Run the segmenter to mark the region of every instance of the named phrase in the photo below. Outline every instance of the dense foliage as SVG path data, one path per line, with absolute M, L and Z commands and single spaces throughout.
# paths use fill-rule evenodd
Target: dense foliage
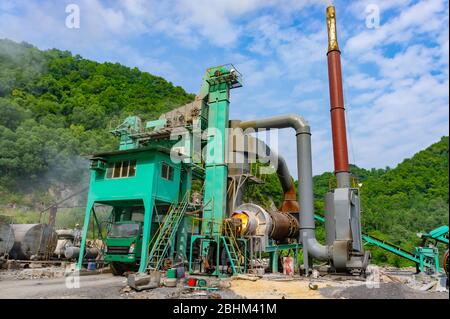
M 181 87 L 175 86 L 159 77 L 117 64 L 96 62 L 83 59 L 78 55 L 74 56 L 69 52 L 63 52 L 55 49 L 42 51 L 26 43 L 18 44 L 8 40 L 0 40 L 0 150 L 0 204 L 15 202 L 30 204 L 44 200 L 47 189 L 58 184 L 63 188 L 78 184 L 81 178 L 80 171 L 86 171 L 86 161 L 79 155 L 106 150 L 115 149 L 117 141 L 107 131 L 119 124 L 128 115 L 139 115 L 147 119 L 152 119 L 167 111 L 192 100 L 194 95 L 186 93 Z M 32 191 L 33 195 L 31 199 L 20 195 Z
M 449 223 L 449 147 L 449 137 L 443 137 L 439 142 L 416 154 L 410 159 L 406 159 L 394 169 L 386 171 L 381 177 L 370 177 L 364 182 L 361 189 L 362 195 L 364 231 L 383 237 L 396 244 L 400 244 L 410 250 L 420 242 L 416 234 L 420 232 L 427 232 L 439 226 Z M 375 258 L 380 261 L 399 265 L 403 264 L 399 258 L 388 255 L 377 250 L 373 250 Z

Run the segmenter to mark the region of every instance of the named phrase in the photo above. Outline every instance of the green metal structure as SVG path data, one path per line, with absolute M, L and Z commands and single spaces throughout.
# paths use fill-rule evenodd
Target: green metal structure
M 242 86 L 239 73 L 235 70 L 233 66 L 227 65 L 208 69 L 203 80 L 202 95 L 206 94 L 204 99 L 208 107 L 208 131 L 207 152 L 205 166 L 205 186 L 203 218 L 204 220 L 202 233 L 206 235 L 218 235 L 220 223 L 225 216 L 226 210 L 227 186 L 228 167 L 225 161 L 228 139 L 226 129 L 228 126 L 229 118 L 230 90 Z
M 112 152 L 95 154 L 92 160 L 90 185 L 83 229 L 83 234 L 80 252 L 80 256 L 83 256 L 88 228 L 91 215 L 95 214 L 95 205 L 105 205 L 111 207 L 114 222 L 135 220 L 142 224 L 142 243 L 137 243 L 137 247 L 141 247 L 141 251 L 127 257 L 128 262 L 139 262 L 139 271 L 145 271 L 148 257 L 150 240 L 158 222 L 158 212 L 166 212 L 173 203 L 177 203 L 183 195 L 181 186 L 182 172 L 181 164 L 175 164 L 170 160 L 169 150 L 162 148 L 142 147 L 135 149 L 129 149 Z M 110 261 L 124 262 L 123 256 L 109 256 Z M 125 242 L 129 239 L 122 239 L 121 245 L 128 246 Z M 78 259 L 78 269 L 82 264 L 82 258 Z M 134 209 L 136 213 L 132 214 Z
M 230 98 L 230 90 L 241 86 L 241 76 L 231 64 L 208 69 L 205 74 L 199 95 L 193 104 L 186 107 L 186 113 L 169 119 L 163 118 L 147 122 L 144 126 L 138 116 L 130 116 L 111 133 L 119 138 L 119 150 L 91 155 L 91 174 L 88 197 L 83 228 L 82 242 L 77 267 L 81 270 L 90 221 L 93 216 L 97 228 L 102 228 L 96 216 L 96 206 L 110 206 L 111 216 L 107 231 L 108 235 L 105 240 L 104 259 L 121 272 L 126 269 L 137 269 L 142 272 L 163 267 L 164 258 L 186 253 L 197 239 L 201 242 L 203 258 L 210 253 L 210 243 L 221 248 L 214 251 L 218 260 L 221 251 L 225 251 L 232 265 L 233 273 L 244 271 L 246 261 L 241 265 L 242 253 L 236 243 L 245 241 L 224 233 L 222 222 L 226 216 L 227 186 L 228 169 L 225 162 L 227 141 L 227 133 Z M 195 233 L 189 232 L 188 224 L 192 222 L 191 212 L 198 212 L 199 208 L 190 202 L 193 179 L 199 179 L 203 184 L 202 219 L 201 226 Z M 206 156 L 202 159 L 199 155 L 198 148 L 207 143 Z M 194 137 L 203 133 L 207 134 L 207 140 L 199 143 Z M 176 133 L 178 128 L 184 128 L 184 140 Z M 191 119 L 182 118 L 189 114 L 193 115 Z M 180 160 L 174 160 L 174 154 Z M 180 151 L 176 155 L 175 148 Z M 246 251 L 246 242 L 243 246 Z
M 449 245 L 449 238 L 448 240 L 449 233 L 449 229 L 448 225 L 443 225 L 433 230 L 428 233 L 422 234 L 420 234 L 420 237 L 426 241 L 427 240 L 434 240 L 437 242 L 444 244 Z

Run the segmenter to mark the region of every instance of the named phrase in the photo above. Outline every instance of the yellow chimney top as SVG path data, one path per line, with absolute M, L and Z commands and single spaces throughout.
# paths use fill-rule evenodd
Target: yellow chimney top
M 331 5 L 327 7 L 326 12 L 327 25 L 328 35 L 328 52 L 333 51 L 339 51 L 339 48 L 337 38 L 336 23 L 335 6 Z

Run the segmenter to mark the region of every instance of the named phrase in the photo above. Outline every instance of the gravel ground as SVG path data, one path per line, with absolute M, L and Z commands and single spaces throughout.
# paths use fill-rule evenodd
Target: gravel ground
M 324 288 L 320 291 L 325 297 L 330 298 L 359 299 L 449 299 L 449 293 L 447 292 L 419 291 L 421 290 L 413 289 L 400 283 L 381 283 L 379 288 L 367 288 L 366 285 L 362 285 L 344 288 Z
M 89 299 L 120 298 L 120 291 L 125 284 L 126 279 L 123 277 L 115 277 L 110 274 L 100 274 L 102 275 L 80 276 L 80 288 L 68 288 L 66 285 L 66 277 L 20 280 L 4 280 L 0 281 L 0 298 L 7 299 L 66 299 L 75 298 L 80 299 L 87 298 Z
M 301 277 L 288 277 L 281 275 L 268 275 L 261 279 L 255 281 L 241 280 L 222 280 L 211 277 L 204 277 L 212 287 L 222 287 L 217 290 L 193 290 L 184 288 L 185 283 L 180 281 L 177 288 L 162 287 L 155 289 L 139 292 L 124 288 L 127 282 L 125 277 L 114 276 L 110 273 L 96 274 L 79 277 L 81 287 L 69 289 L 66 285 L 66 278 L 56 267 L 29 270 L 0 272 L 0 299 L 10 298 L 33 299 L 44 299 L 48 298 L 57 299 L 82 298 L 97 299 L 227 299 L 250 298 L 294 298 L 373 299 L 449 299 L 449 292 L 422 291 L 408 287 L 404 282 L 381 282 L 379 288 L 369 288 L 361 281 L 353 278 L 325 277 L 314 279 L 309 279 Z M 310 281 L 317 285 L 317 290 L 310 290 L 308 286 Z M 383 277 L 384 281 L 389 278 Z
M 40 269 L 31 275 L 29 271 L 22 271 L 6 272 L 0 273 L 0 299 L 237 299 L 241 297 L 228 289 L 211 290 L 209 291 L 199 290 L 195 291 L 183 288 L 184 283 L 180 282 L 177 288 L 162 287 L 155 289 L 138 292 L 131 290 L 124 289 L 127 281 L 126 277 L 114 276 L 110 273 L 106 274 L 89 275 L 79 277 L 79 288 L 67 288 L 66 283 L 66 277 L 60 276 L 55 277 L 47 274 L 48 269 Z M 43 276 L 36 280 L 38 274 Z

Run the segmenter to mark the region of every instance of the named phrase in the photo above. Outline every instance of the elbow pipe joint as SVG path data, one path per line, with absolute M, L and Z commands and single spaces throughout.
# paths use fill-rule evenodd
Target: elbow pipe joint
M 285 115 L 277 116 L 255 120 L 246 121 L 242 121 L 239 125 L 243 130 L 250 128 L 290 128 L 294 128 L 296 131 L 296 135 L 304 133 L 310 134 L 310 127 L 307 121 L 302 117 L 295 114 L 289 114 Z
M 306 241 L 307 239 L 306 246 L 304 242 L 303 245 L 307 247 L 308 251 L 308 254 L 310 254 L 316 258 L 322 260 L 330 261 L 333 257 L 333 253 L 332 246 L 324 245 L 320 244 L 315 237 L 308 237 L 307 236 Z

